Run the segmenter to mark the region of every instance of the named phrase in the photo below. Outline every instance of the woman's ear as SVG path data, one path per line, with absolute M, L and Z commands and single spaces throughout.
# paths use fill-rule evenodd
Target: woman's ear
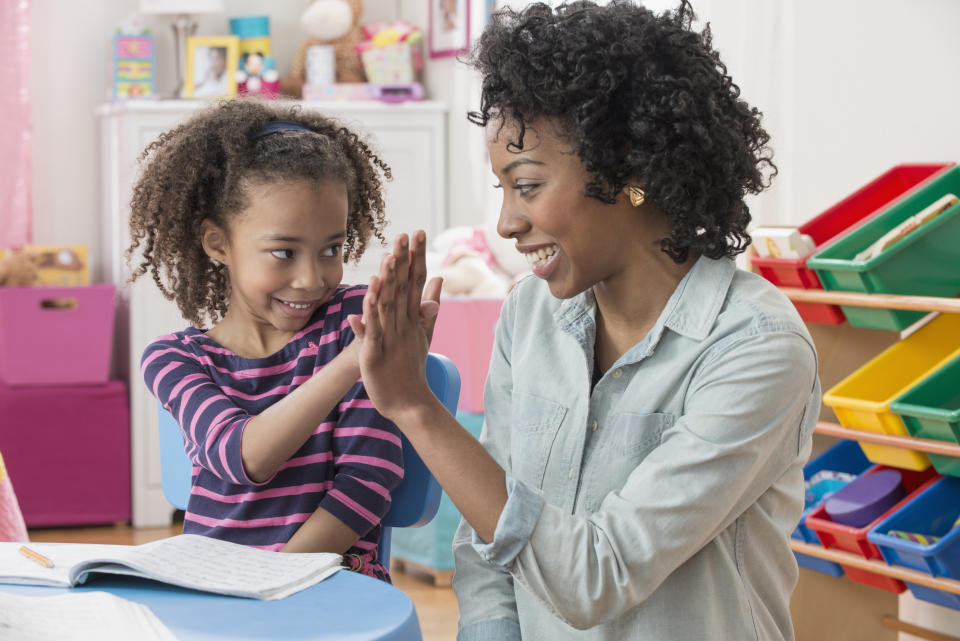
M 226 231 L 208 219 L 204 219 L 201 224 L 201 241 L 204 251 L 210 259 L 220 264 L 228 264 L 228 245 Z

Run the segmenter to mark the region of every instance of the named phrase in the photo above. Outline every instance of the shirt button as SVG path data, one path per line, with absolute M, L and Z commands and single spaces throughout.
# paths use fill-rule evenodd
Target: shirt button
M 591 427 L 594 432 L 598 429 L 598 423 L 595 419 L 592 423 Z
M 568 477 L 569 479 L 573 479 L 574 474 L 574 470 L 575 469 L 571 468 L 568 474 Z
M 620 368 L 615 369 L 612 374 L 613 378 L 617 379 L 621 378 L 622 374 L 622 369 Z

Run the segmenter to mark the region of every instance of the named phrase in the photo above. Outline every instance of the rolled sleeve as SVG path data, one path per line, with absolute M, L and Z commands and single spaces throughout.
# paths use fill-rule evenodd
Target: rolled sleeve
M 508 476 L 506 480 L 508 499 L 496 526 L 493 541 L 489 543 L 484 542 L 477 533 L 473 531 L 473 545 L 479 556 L 489 563 L 506 568 L 512 564 L 528 541 L 537 523 L 545 503 L 542 493 Z

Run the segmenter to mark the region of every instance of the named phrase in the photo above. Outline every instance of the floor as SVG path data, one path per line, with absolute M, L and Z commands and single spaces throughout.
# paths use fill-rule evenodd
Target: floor
M 450 641 L 455 639 L 457 624 L 457 605 L 452 589 L 448 587 L 434 587 L 431 579 L 424 574 L 393 571 L 392 576 L 394 585 L 407 594 L 416 608 L 424 641 Z M 29 530 L 31 540 L 36 541 L 123 544 L 139 544 L 181 533 L 179 525 L 151 528 L 135 528 L 125 525 L 103 527 L 81 528 L 34 529 Z

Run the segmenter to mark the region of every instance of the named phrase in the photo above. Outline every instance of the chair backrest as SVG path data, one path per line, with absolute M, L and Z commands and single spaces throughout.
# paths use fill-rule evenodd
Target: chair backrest
M 383 526 L 379 548 L 380 562 L 389 568 L 390 533 L 392 527 L 418 527 L 426 524 L 436 515 L 441 497 L 441 488 L 406 437 L 401 434 L 404 462 L 404 478 L 392 494 L 391 506 L 382 521 Z M 171 415 L 160 406 L 159 413 L 159 434 L 161 457 L 161 479 L 164 495 L 175 508 L 185 510 L 189 499 L 191 487 L 192 464 L 186 454 L 181 430 Z M 456 413 L 460 390 L 460 375 L 454 363 L 445 356 L 431 353 L 427 357 L 426 374 L 430 389 L 452 415 Z

